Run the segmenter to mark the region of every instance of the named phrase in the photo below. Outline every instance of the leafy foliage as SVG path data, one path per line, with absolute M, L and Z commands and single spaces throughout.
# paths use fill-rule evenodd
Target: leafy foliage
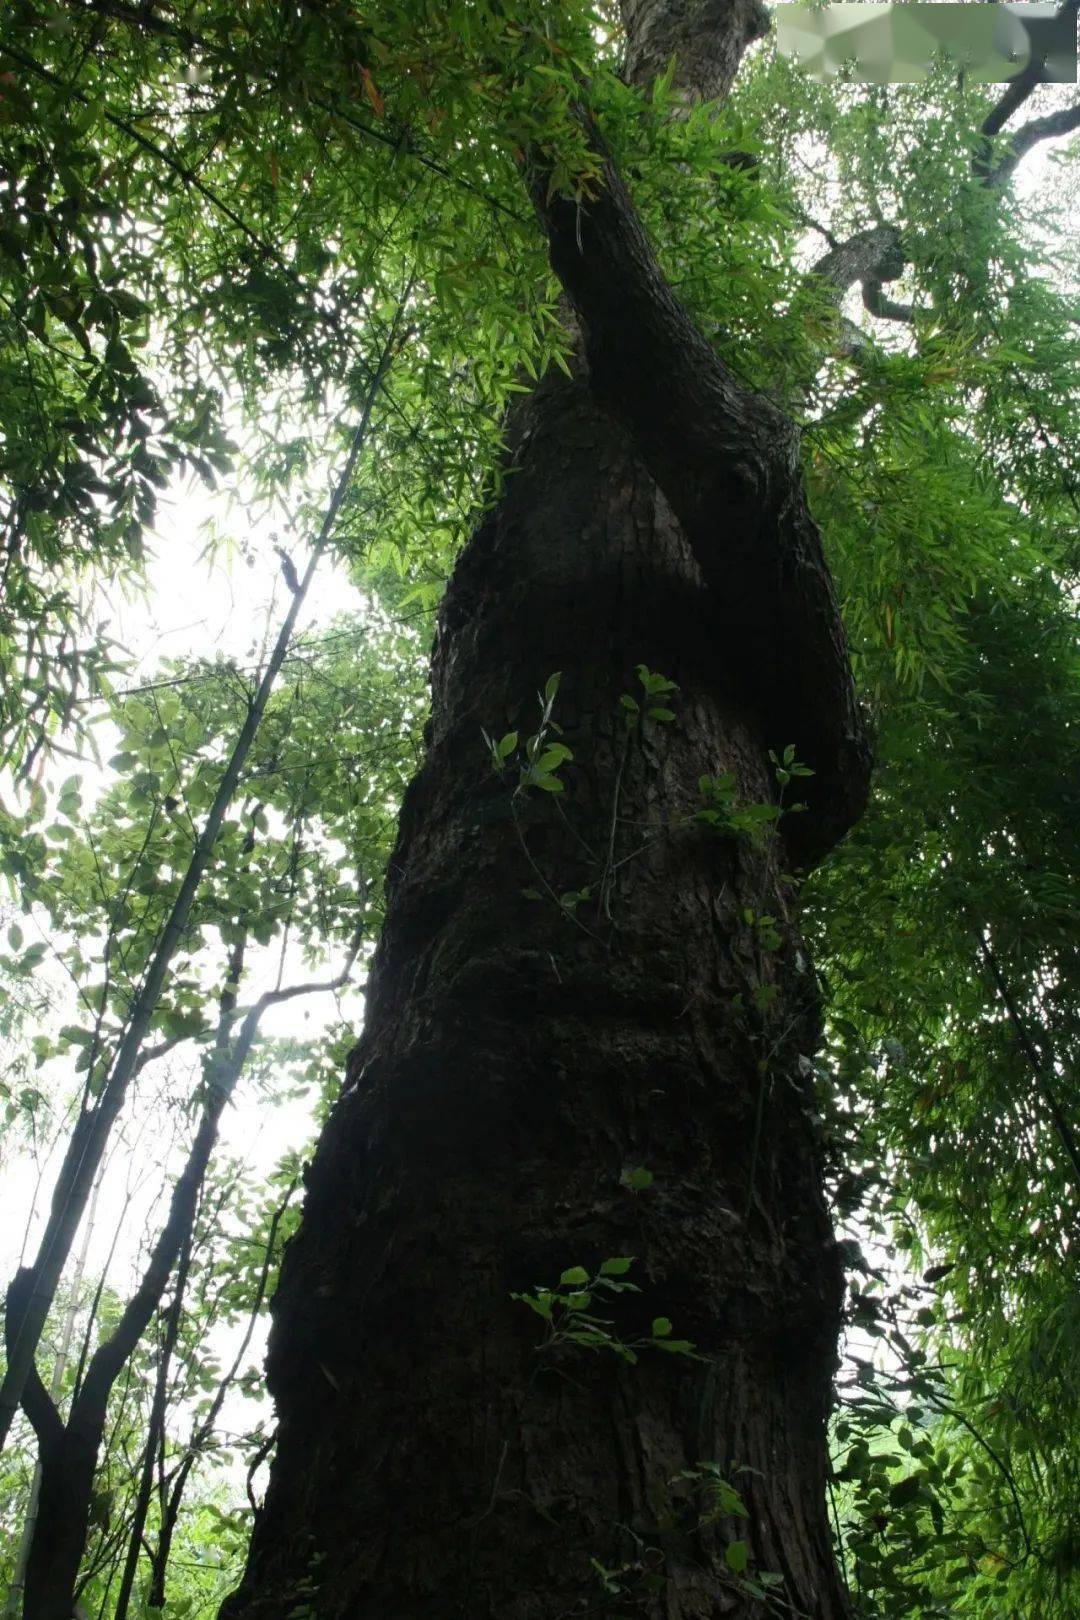
M 1077 750 L 1078 370 L 1075 163 L 1055 158 L 1049 204 L 977 184 L 972 163 L 988 93 L 938 74 L 920 87 L 817 86 L 765 46 L 723 111 L 679 108 L 670 73 L 644 98 L 617 80 L 618 26 L 580 4 L 273 5 L 186 0 L 165 9 L 18 0 L 5 19 L 0 104 L 0 742 L 16 781 L 0 808 L 0 855 L 8 886 L 0 1033 L 13 1051 L 2 1096 L 16 1149 L 36 1152 L 98 1081 L 149 959 L 252 690 L 250 668 L 173 664 L 133 691 L 100 608 L 104 589 L 138 584 L 160 496 L 182 476 L 233 484 L 251 510 L 311 534 L 342 423 L 356 413 L 406 287 L 409 342 L 386 387 L 332 543 L 375 602 L 364 626 L 342 623 L 295 649 L 269 708 L 153 1022 L 159 1059 L 208 1048 L 233 953 L 294 950 L 311 967 L 378 930 L 380 874 L 398 798 L 415 757 L 423 705 L 410 616 L 428 611 L 476 511 L 493 496 L 506 402 L 572 347 L 517 169 L 530 142 L 554 152 L 553 184 L 587 199 L 597 174 L 572 108 L 585 95 L 633 189 L 672 282 L 733 369 L 802 417 L 806 479 L 843 598 L 858 680 L 878 735 L 874 801 L 861 827 L 804 889 L 805 913 L 827 989 L 829 1044 L 819 1071 L 837 1214 L 851 1238 L 850 1344 L 836 1424 L 835 1520 L 846 1574 L 867 1620 L 938 1616 L 1070 1616 L 1080 1607 L 1077 1243 Z M 270 1224 L 299 1168 L 295 1152 L 258 1188 L 223 1163 L 207 1185 L 177 1344 L 164 1457 L 182 1459 L 222 1377 L 207 1335 L 262 1308 Z M 234 1446 L 212 1428 L 198 1441 L 201 1493 L 181 1512 L 172 1613 L 195 1612 L 223 1591 L 248 1513 L 224 1471 L 262 1448 L 261 1417 Z M 162 1353 L 163 1311 L 117 1392 L 85 1592 L 107 1602 Z M 903 244 L 906 322 L 861 316 L 862 339 L 808 265 L 818 247 L 872 224 L 894 226 Z M 494 769 L 555 797 L 570 753 L 557 739 L 552 678 L 534 736 L 487 739 Z M 303 1081 L 325 1098 L 347 1037 L 265 1048 L 253 1078 L 278 1103 Z M 586 1297 L 620 1275 L 600 1269 L 524 1299 L 565 1337 L 600 1347 Z M 724 778 L 702 778 L 702 819 L 728 836 L 773 837 L 778 806 L 736 806 Z M 670 683 L 642 666 L 621 722 L 663 726 L 677 711 Z M 6 1459 L 0 1497 L 9 1566 L 30 1476 L 24 1452 Z M 114 734 L 107 786 L 94 798 L 60 760 Z M 121 1294 L 106 1281 L 95 1304 L 75 1302 L 86 1343 L 98 1342 Z M 49 963 L 72 988 L 72 1018 L 50 1023 Z M 557 901 L 568 912 L 604 892 L 605 875 Z M 628 1165 L 625 1185 L 645 1192 L 650 1171 Z M 776 771 L 799 776 L 796 739 Z

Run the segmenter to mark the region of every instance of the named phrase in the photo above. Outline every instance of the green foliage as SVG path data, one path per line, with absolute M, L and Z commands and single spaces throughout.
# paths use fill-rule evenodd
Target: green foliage
M 1077 800 L 1080 681 L 1075 632 L 1079 471 L 1076 241 L 1065 225 L 1076 169 L 1062 160 L 1035 205 L 972 183 L 971 158 L 989 92 L 937 73 L 923 86 L 816 85 L 766 45 L 723 110 L 681 107 L 669 74 L 646 97 L 617 80 L 618 26 L 579 3 L 240 5 L 196 0 L 155 8 L 18 0 L 5 14 L 0 100 L 0 755 L 17 777 L 0 802 L 0 865 L 7 882 L 0 961 L 0 1034 L 10 1055 L 0 1087 L 8 1154 L 31 1151 L 62 1126 L 73 1096 L 100 1083 L 251 695 L 252 671 L 227 663 L 171 667 L 135 691 L 102 615 L 102 591 L 137 587 L 163 493 L 187 475 L 209 486 L 228 478 L 255 516 L 288 507 L 296 535 L 316 530 L 326 473 L 407 286 L 409 339 L 373 417 L 370 450 L 347 494 L 333 547 L 382 607 L 293 651 L 250 759 L 153 1024 L 153 1044 L 181 1058 L 210 1044 L 232 952 L 295 949 L 313 971 L 357 940 L 363 961 L 380 923 L 380 878 L 399 794 L 419 748 L 421 660 L 405 622 L 435 605 L 460 540 L 500 487 L 496 468 L 506 402 L 571 350 L 519 168 L 531 142 L 552 153 L 553 185 L 586 200 L 598 177 L 573 106 L 585 97 L 630 183 L 672 283 L 733 370 L 801 416 L 806 482 L 842 597 L 859 688 L 873 718 L 878 759 L 872 804 L 861 827 L 803 889 L 805 918 L 827 991 L 828 1046 L 818 1069 L 837 1216 L 852 1242 L 848 1357 L 836 1427 L 835 1518 L 849 1583 L 867 1620 L 1065 1619 L 1080 1610 L 1080 1323 L 1077 1318 Z M 266 1187 L 216 1171 L 191 1283 L 173 1408 L 198 1421 L 222 1371 L 203 1344 L 209 1322 L 239 1320 L 258 1294 L 260 1244 L 300 1162 L 292 1152 Z M 251 1461 L 263 1442 L 256 1422 L 235 1449 L 206 1440 L 207 1472 L 181 1518 L 173 1614 L 201 1612 L 228 1584 L 247 1521 L 208 1464 Z M 853 345 L 838 304 L 806 270 L 823 240 L 887 221 L 901 233 L 908 322 L 869 321 Z M 591 1303 L 632 1288 L 618 1258 L 517 1297 L 544 1321 L 548 1341 L 632 1358 L 682 1345 L 659 1316 L 646 1337 L 623 1341 Z M 525 799 L 558 815 L 578 764 L 560 739 L 552 675 L 532 734 L 485 738 L 516 815 Z M 802 775 L 795 742 L 773 756 L 777 802 L 739 805 L 732 776 L 702 776 L 699 823 L 771 849 Z M 313 1050 L 302 1040 L 265 1046 L 250 1079 L 267 1102 L 310 1091 L 326 1109 L 348 1032 Z M 122 1518 L 149 1405 L 153 1347 L 142 1346 L 115 1401 L 114 1443 L 102 1477 Z M 577 928 L 611 916 L 611 852 L 582 877 L 533 870 L 537 888 Z M 618 709 L 624 741 L 679 722 L 675 683 L 641 665 Z M 29 1477 L 24 1452 L 5 1457 L 0 1496 L 6 1567 Z M 735 1488 L 703 1464 L 701 1505 L 738 1518 Z M 749 905 L 743 918 L 758 953 L 777 948 L 776 919 Z M 769 1587 L 733 1537 L 727 1567 L 762 1601 Z M 84 753 L 112 736 L 105 788 L 87 790 Z M 656 1569 L 596 1570 L 612 1599 Z M 92 1339 L 119 1306 L 111 1284 L 82 1324 Z M 620 1182 L 647 1207 L 652 1172 L 627 1164 Z M 74 1011 L 51 1018 L 56 981 L 71 985 Z M 110 1546 L 101 1512 L 90 1562 Z
M 665 1317 L 654 1317 L 648 1333 L 627 1339 L 618 1333 L 611 1318 L 596 1315 L 590 1308 L 598 1294 L 602 1301 L 621 1294 L 642 1292 L 636 1284 L 625 1279 L 633 1263 L 633 1257 L 612 1257 L 602 1262 L 593 1276 L 582 1265 L 565 1268 L 555 1288 L 540 1286 L 532 1292 L 514 1292 L 509 1296 L 530 1308 L 545 1324 L 545 1333 L 536 1350 L 547 1359 L 561 1348 L 571 1346 L 593 1351 L 607 1351 L 626 1364 L 636 1365 L 641 1350 L 648 1349 L 697 1358 L 692 1342 L 672 1337 L 672 1323 Z
M 314 963 L 358 934 L 373 940 L 381 914 L 379 883 L 392 837 L 393 811 L 417 744 L 419 663 L 411 638 L 374 621 L 365 627 L 336 625 L 318 647 L 297 650 L 268 710 L 184 934 L 166 991 L 155 1008 L 150 1031 L 169 1049 L 186 1040 L 206 1041 L 213 1033 L 216 993 L 227 977 L 230 953 L 286 940 Z M 2 812 L 3 846 L 0 862 L 12 895 L 41 937 L 20 947 L 0 962 L 10 974 L 27 980 L 47 957 L 60 964 L 79 997 L 81 1019 L 36 1044 L 37 1064 L 66 1053 L 91 1086 L 105 1073 L 141 977 L 155 949 L 250 699 L 257 674 L 225 663 L 192 668 L 168 666 L 146 687 L 118 694 L 110 707 L 119 747 L 108 761 L 114 780 L 92 808 L 83 805 L 79 775 L 70 776 L 52 793 L 34 792 L 23 817 Z
M 81 701 L 109 670 L 108 642 L 90 632 L 87 599 L 76 583 L 126 576 L 141 557 L 162 487 L 185 468 L 209 482 L 233 467 L 242 442 L 245 473 L 267 492 L 318 463 L 343 391 L 355 402 L 369 382 L 371 334 L 385 328 L 410 273 L 413 328 L 424 333 L 395 382 L 340 544 L 357 554 L 360 522 L 369 558 L 427 593 L 465 530 L 498 443 L 500 408 L 523 370 L 532 377 L 566 347 L 538 239 L 521 199 L 515 153 L 537 138 L 559 150 L 555 176 L 572 187 L 587 183 L 593 162 L 567 100 L 583 52 L 591 55 L 587 10 L 565 14 L 559 40 L 542 24 L 487 6 L 436 8 L 389 3 L 358 16 L 347 5 L 289 10 L 268 29 L 260 8 L 185 2 L 154 28 L 122 5 L 105 14 L 21 0 L 6 17 L 0 139 L 6 224 L 0 239 L 0 501 L 5 573 L 0 648 L 10 674 L 0 730 L 11 758 L 22 761 L 79 719 Z
M 667 698 L 679 690 L 677 684 L 666 677 L 651 671 L 643 664 L 638 664 L 636 671 L 638 680 L 643 690 L 645 707 L 643 712 L 640 702 L 628 694 L 622 694 L 619 700 L 620 706 L 626 711 L 625 719 L 628 729 L 632 730 L 640 725 L 643 717 L 661 724 L 673 723 L 676 718 L 675 711 L 663 703 L 654 700 Z

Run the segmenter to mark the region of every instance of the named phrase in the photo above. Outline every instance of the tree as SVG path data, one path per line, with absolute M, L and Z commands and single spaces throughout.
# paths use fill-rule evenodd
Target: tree
M 406 796 L 362 1042 L 312 1168 L 302 1227 L 283 1268 L 268 1375 L 281 1421 L 272 1482 L 234 1614 L 267 1614 L 306 1594 L 320 1615 L 412 1614 L 434 1599 L 443 1612 L 548 1615 L 586 1606 L 599 1567 L 628 1602 L 661 1590 L 681 1614 L 754 1607 L 746 1571 L 766 1571 L 795 1609 L 824 1617 L 845 1613 L 825 1516 L 826 1421 L 840 1315 L 842 1272 L 824 1204 L 807 1077 L 819 1037 L 819 1001 L 794 920 L 788 866 L 820 859 L 862 808 L 867 760 L 834 599 L 797 476 L 789 423 L 719 362 L 670 292 L 616 172 L 588 123 L 581 126 L 596 172 L 584 198 L 565 200 L 543 154 L 526 152 L 522 164 L 585 340 L 568 379 L 548 374 L 508 426 L 508 489 L 461 556 L 440 610 L 427 760 Z M 643 5 L 627 16 L 629 56 L 649 74 L 675 54 L 676 84 L 696 98 L 725 95 L 746 46 L 768 26 L 760 7 L 733 5 L 685 30 L 673 8 Z M 613 1372 L 601 1352 L 585 1367 L 561 1321 L 591 1306 L 623 1341 L 656 1340 Z M 736 826 L 730 807 L 776 813 L 797 752 L 814 792 L 773 840 Z M 738 1482 L 746 1533 L 728 1542 L 694 1497 L 709 1467 Z M 539 1358 L 529 1320 L 510 1294 L 560 1277 L 580 1293 L 532 1297 L 554 1336 Z M 544 694 L 517 789 L 504 782 L 537 688 Z M 577 902 L 523 897 L 525 861 L 549 896 L 576 885 Z M 498 734 L 495 772 L 475 741 L 481 723 Z
M 282 1426 L 269 1498 L 255 1531 L 248 1577 L 228 1614 L 363 1614 L 588 1612 L 590 1568 L 619 1607 L 664 1592 L 665 1613 L 752 1612 L 763 1592 L 740 1579 L 747 1567 L 775 1573 L 783 1601 L 799 1614 L 845 1614 L 824 1518 L 825 1424 L 840 1308 L 840 1268 L 821 1197 L 820 1158 L 805 1079 L 819 1040 L 817 997 L 792 912 L 789 866 L 817 861 L 857 817 L 866 765 L 835 609 L 797 481 L 785 423 L 713 356 L 665 284 L 617 174 L 585 120 L 596 172 L 567 200 L 549 163 L 528 151 L 521 161 L 584 340 L 570 380 L 547 376 L 508 428 L 508 490 L 461 557 L 441 608 L 427 763 L 406 798 L 363 1039 L 312 1168 L 303 1223 L 284 1267 L 268 1371 Z M 676 85 L 712 97 L 726 91 L 746 45 L 767 26 L 758 7 L 714 7 L 695 31 L 673 7 L 625 7 L 629 62 L 657 69 L 674 54 Z M 612 1375 L 599 1352 L 589 1367 L 574 1347 L 615 1348 L 607 1330 L 640 1338 L 661 1311 L 692 1337 L 700 1363 L 644 1351 Z M 781 808 L 770 775 L 787 787 L 797 754 L 815 779 L 804 813 L 763 844 L 734 826 L 729 803 Z M 711 1467 L 738 1479 L 746 1524 L 727 1548 L 685 1484 Z M 549 1327 L 541 1357 L 507 1296 L 561 1272 L 560 1288 L 524 1296 Z M 508 802 L 502 778 L 528 722 L 524 693 L 543 689 L 518 788 Z M 496 769 L 485 785 L 474 729 L 491 725 Z M 555 905 L 522 903 L 522 857 Z M 603 1293 L 633 1255 L 642 1293 Z M 860 267 L 871 303 L 887 274 L 878 257 Z M 704 790 L 719 838 L 710 840 L 693 808 Z M 644 693 L 626 691 L 636 662 Z
M 387 217 L 370 146 L 447 187 L 401 203 L 411 229 L 362 268 L 382 294 L 406 260 L 421 338 L 404 397 L 428 417 L 402 434 L 391 393 L 359 504 L 438 518 L 437 558 L 454 525 L 409 483 L 418 444 L 445 449 L 448 417 L 485 472 L 493 436 L 453 361 L 445 389 L 431 377 L 454 348 L 446 323 L 483 307 L 466 352 L 488 406 L 543 373 L 505 420 L 506 451 L 441 607 L 427 761 L 406 797 L 364 1035 L 309 1178 L 304 1224 L 285 1265 L 269 1369 L 282 1423 L 275 1474 L 234 1614 L 564 1613 L 610 1610 L 847 1612 L 825 1520 L 826 1426 L 843 1272 L 823 1198 L 824 1149 L 845 1154 L 835 1190 L 840 1210 L 869 1206 L 891 1235 L 919 1198 L 918 1245 L 971 1241 L 934 1179 L 972 1199 L 987 1185 L 970 1145 L 1017 1119 L 1036 1158 L 1041 1229 L 1067 1206 L 1074 1126 L 1058 1098 L 1059 1066 L 1076 1045 L 1052 884 L 1028 884 L 1012 917 L 967 877 L 991 853 L 1008 883 L 1040 817 L 1064 823 L 1045 781 L 1028 809 L 1006 781 L 964 793 L 963 762 L 995 758 L 953 688 L 973 681 L 1002 741 L 1026 613 L 1049 651 L 1025 679 L 1044 738 L 1076 702 L 1065 625 L 1074 538 L 1074 347 L 1058 340 L 1064 301 L 1027 274 L 1002 218 L 1002 187 L 1031 141 L 1075 127 L 1075 113 L 1001 134 L 1034 82 L 997 104 L 943 77 L 918 95 L 819 97 L 780 62 L 755 77 L 729 125 L 693 100 L 723 98 L 765 13 L 739 2 L 684 16 L 659 3 L 624 7 L 631 89 L 619 84 L 585 14 L 479 7 L 444 21 L 389 4 L 357 21 L 345 8 L 285 9 L 272 35 L 211 5 L 166 18 L 104 3 L 51 68 L 16 45 L 37 86 L 82 85 L 87 114 L 175 177 L 168 206 L 142 193 L 180 268 L 161 321 L 174 342 L 197 299 L 191 259 L 214 265 L 218 353 L 228 352 L 222 310 L 256 311 L 260 364 L 236 363 L 245 389 L 279 374 L 331 378 L 360 305 L 351 269 Z M 968 1513 L 958 1481 L 915 1492 L 857 1442 L 847 1448 L 857 1586 L 909 1608 L 954 1579 L 944 1562 L 929 1589 L 901 1552 L 874 1559 L 883 1503 L 909 1529 Z M 826 1141 L 817 1120 L 821 997 L 799 933 L 795 891 L 863 808 L 867 757 L 833 593 L 800 481 L 793 415 L 803 419 L 807 482 L 842 585 L 862 693 L 872 705 L 882 772 L 869 827 L 803 887 L 833 989 Z M 848 195 L 827 210 L 828 252 L 808 275 L 794 260 L 791 227 L 814 203 L 780 171 L 825 132 Z M 955 1136 L 938 1071 L 961 1055 L 960 1009 L 997 1053 L 993 1105 L 973 1088 Z M 937 925 L 944 966 L 922 975 L 883 923 L 894 909 Z M 191 117 L 171 90 L 120 102 L 116 84 L 161 84 L 145 38 L 190 68 Z M 545 242 L 582 336 L 568 349 L 554 333 L 539 241 Z M 1012 1286 L 984 1264 L 970 1297 L 1004 1331 Z M 1043 1415 L 1025 1418 L 1033 1474 L 1059 1469 Z M 1031 1542 L 1026 1516 L 986 1514 L 994 1543 Z M 257 84 L 271 112 L 249 124 L 228 86 Z M 404 543 L 411 588 L 429 584 L 433 552 Z M 839 308 L 855 285 L 875 325 L 870 341 Z M 341 284 L 317 255 L 319 221 L 331 220 Z M 219 236 L 185 213 L 192 197 L 231 223 Z M 450 217 L 486 223 L 482 250 L 447 227 Z M 927 1141 L 902 1121 L 905 1095 L 925 1109 Z M 1046 1240 L 1038 1262 L 1061 1283 L 1061 1244 Z M 864 917 L 888 966 L 865 971 Z M 295 176 L 312 189 L 293 240 Z M 967 1335 L 972 1384 L 992 1371 Z M 921 1461 L 940 1430 L 899 1442 Z M 1019 1256 L 1021 1225 L 1005 1202 L 1000 1218 Z M 257 176 L 247 218 L 227 199 Z M 973 1557 L 950 1523 L 950 1557 Z M 851 1307 L 874 1318 L 872 1284 Z M 883 292 L 903 273 L 910 303 Z M 971 989 L 972 953 L 990 977 Z
M 174 1269 L 172 1339 L 177 1335 L 195 1222 L 223 1110 L 231 1105 L 267 1009 L 344 985 L 372 929 L 372 911 L 357 902 L 357 887 L 385 860 L 387 817 L 377 795 L 393 785 L 393 762 L 369 760 L 367 785 L 358 784 L 349 744 L 387 724 L 385 688 L 370 680 L 351 692 L 366 667 L 396 673 L 395 710 L 410 678 L 397 641 L 372 618 L 363 631 L 339 628 L 320 659 L 294 650 L 286 686 L 267 702 L 265 674 L 222 667 L 162 670 L 161 679 L 114 700 L 119 780 L 87 816 L 74 775 L 63 785 L 48 822 L 43 794 L 18 830 L 8 827 L 8 872 L 19 874 L 23 904 L 34 907 L 80 997 L 80 1023 L 63 1026 L 55 1043 L 39 1032 L 35 1038 L 38 1062 L 66 1053 L 85 1078 L 59 1184 L 63 1189 L 68 1164 L 86 1165 L 86 1121 L 113 1081 L 115 1053 L 149 976 L 204 840 L 197 825 L 230 780 L 226 820 L 176 943 L 170 991 L 146 1007 L 150 1035 L 139 1050 L 135 1076 L 188 1041 L 201 1049 L 200 1074 L 189 1104 L 195 1126 L 167 1213 L 136 1287 L 62 1403 L 59 1369 L 47 1391 L 31 1359 L 22 1404 L 39 1440 L 40 1460 L 27 1517 L 24 1598 L 18 1609 L 28 1618 L 71 1607 L 86 1546 L 115 1385 L 133 1358 Z M 288 946 L 313 958 L 344 931 L 345 961 L 335 978 L 286 973 Z M 9 1348 L 25 1318 L 24 1301 L 41 1273 L 33 1264 L 21 1269 L 8 1293 L 6 1324 Z M 242 992 L 260 948 L 277 948 L 276 981 L 244 1006 Z M 45 950 L 32 945 L 11 964 L 30 974 Z M 158 1585 L 163 1585 L 171 1528 L 158 1559 Z M 92 1161 L 85 1171 L 99 1188 L 104 1162 Z M 162 1428 L 165 1390 L 161 1385 L 153 1427 Z M 170 1509 L 174 1524 L 190 1461 Z M 249 752 L 238 762 L 236 737 L 248 737 Z M 324 746 L 331 716 L 338 749 Z M 70 1341 L 74 1301 L 63 1333 Z

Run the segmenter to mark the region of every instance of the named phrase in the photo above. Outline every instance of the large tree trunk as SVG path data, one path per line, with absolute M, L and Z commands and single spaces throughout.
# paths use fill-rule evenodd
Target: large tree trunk
M 786 864 L 818 857 L 859 811 L 866 771 L 835 608 L 781 424 L 731 387 L 665 293 L 614 175 L 608 202 L 569 222 L 548 210 L 554 260 L 586 326 L 586 350 L 573 381 L 553 375 L 514 413 L 506 494 L 463 552 L 440 612 L 427 760 L 406 796 L 362 1041 L 311 1168 L 302 1229 L 288 1248 L 275 1307 L 268 1376 L 280 1417 L 278 1449 L 244 1584 L 226 1608 L 233 1620 L 312 1613 L 321 1620 L 544 1620 L 596 1613 L 694 1617 L 764 1613 L 723 1556 L 730 1541 L 747 1541 L 751 1570 L 781 1575 L 778 1597 L 815 1620 L 845 1615 L 825 1517 L 826 1424 L 842 1293 L 841 1267 L 823 1198 L 809 1071 L 819 1034 L 817 990 L 792 917 Z M 642 1291 L 593 1302 L 631 1340 L 662 1315 L 702 1359 L 643 1348 L 635 1364 L 574 1344 L 543 1350 L 544 1323 L 510 1294 L 625 1255 Z M 796 842 L 732 836 L 698 820 L 701 775 L 732 774 L 743 806 L 776 798 L 769 750 L 790 743 L 820 771 Z M 497 777 L 480 733 L 535 730 L 536 691 L 562 670 L 554 714 L 574 755 L 560 799 Z M 635 665 L 676 680 L 675 721 L 628 729 L 621 694 L 641 695 Z M 744 1495 L 749 1517 L 708 1519 L 686 1472 L 713 1463 Z M 753 37 L 754 7 L 698 7 Z M 549 896 L 588 886 L 593 894 L 571 917 Z M 652 1171 L 653 1185 L 636 1192 L 623 1184 L 632 1165 Z M 739 58 L 726 39 L 721 78 Z M 622 346 L 608 310 L 627 320 Z M 605 1589 L 596 1565 L 620 1572 Z

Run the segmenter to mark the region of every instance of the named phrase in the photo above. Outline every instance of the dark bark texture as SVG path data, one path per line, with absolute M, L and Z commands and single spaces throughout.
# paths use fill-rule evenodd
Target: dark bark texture
M 630 82 L 647 86 L 676 61 L 676 86 L 688 99 L 718 101 L 727 97 L 747 47 L 768 32 L 770 18 L 762 0 L 659 0 L 620 0 L 627 37 L 625 76 Z
M 513 415 L 504 495 L 463 552 L 439 613 L 426 763 L 406 794 L 362 1039 L 308 1175 L 303 1225 L 285 1254 L 267 1370 L 280 1421 L 278 1449 L 243 1585 L 223 1611 L 233 1620 L 312 1615 L 321 1620 L 546 1620 L 603 1613 L 689 1619 L 766 1614 L 725 1562 L 727 1544 L 745 1539 L 752 1569 L 776 1572 L 778 1598 L 814 1620 L 846 1615 L 825 1518 L 826 1424 L 842 1295 L 842 1268 L 825 1205 L 809 1070 L 819 1036 L 818 992 L 792 914 L 787 866 L 817 860 L 860 811 L 868 767 L 834 596 L 801 491 L 791 428 L 725 375 L 664 284 L 616 175 L 607 192 L 582 215 L 537 193 L 556 265 L 583 324 L 584 350 L 573 379 L 550 375 Z M 510 1294 L 627 1255 L 642 1293 L 622 1293 L 606 1312 L 628 1339 L 666 1315 L 702 1360 L 644 1349 L 636 1366 L 577 1346 L 542 1350 L 543 1323 Z M 793 837 L 754 841 L 701 823 L 699 777 L 731 772 L 743 805 L 775 797 L 769 749 L 790 744 L 817 769 L 809 811 L 783 818 Z M 538 688 L 562 670 L 554 714 L 574 755 L 558 798 L 498 777 L 480 734 L 535 730 Z M 627 728 L 620 694 L 642 695 L 633 671 L 641 662 L 678 682 L 674 722 Z M 742 1491 L 750 1516 L 704 1523 L 701 1498 L 680 1474 L 714 1462 Z M 713 18 L 730 80 L 756 10 L 714 3 Z M 549 896 L 586 887 L 594 894 L 571 917 Z M 635 1164 L 653 1172 L 652 1186 L 634 1193 L 620 1179 Z M 593 1561 L 619 1573 L 607 1591 Z

